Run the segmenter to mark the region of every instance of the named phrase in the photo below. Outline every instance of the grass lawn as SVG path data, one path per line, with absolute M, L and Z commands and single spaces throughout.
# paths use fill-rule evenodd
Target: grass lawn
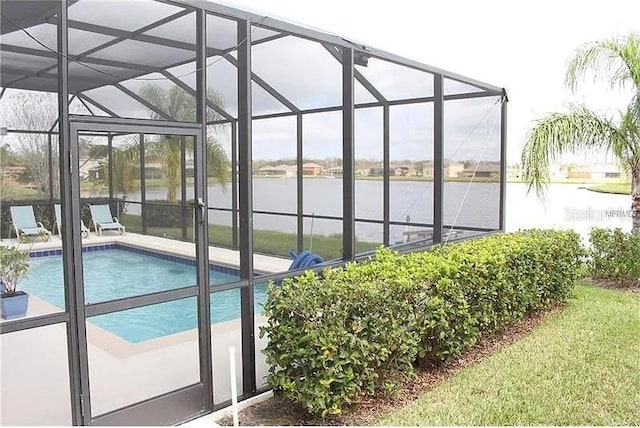
M 570 301 L 565 309 L 534 330 L 532 334 L 494 354 L 479 364 L 460 371 L 413 403 L 390 414 L 377 422 L 385 425 L 640 425 L 640 293 L 607 290 L 580 284 L 576 291 L 576 298 Z
M 254 230 L 253 236 L 254 240 L 254 252 L 263 254 L 287 257 L 290 250 L 297 248 L 297 238 L 295 234 L 266 230 Z M 329 260 L 342 257 L 341 253 L 342 245 L 342 235 L 321 236 L 316 234 L 312 241 L 312 251 L 320 256 L 325 260 Z M 231 248 L 233 236 L 232 228 L 228 226 L 209 224 L 208 228 L 210 245 Z M 120 219 L 128 232 L 142 233 L 141 216 L 123 214 Z M 165 227 L 148 227 L 147 234 L 157 236 L 169 236 L 175 239 L 180 239 L 182 235 L 181 229 Z M 362 253 L 376 249 L 381 243 L 355 241 L 356 253 Z M 311 241 L 310 235 L 304 234 L 304 248 L 308 249 Z M 192 229 L 187 228 L 187 238 L 192 238 Z
M 608 183 L 606 184 L 601 184 L 590 187 L 588 190 L 601 193 L 608 193 L 630 195 L 631 193 L 631 183 Z

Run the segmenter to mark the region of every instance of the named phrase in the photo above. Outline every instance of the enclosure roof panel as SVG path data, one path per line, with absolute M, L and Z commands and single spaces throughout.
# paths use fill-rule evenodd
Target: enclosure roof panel
M 69 50 L 70 66 L 69 73 L 70 91 L 77 93 L 134 79 L 144 80 L 147 75 L 165 71 L 194 61 L 196 56 L 195 11 L 201 8 L 213 15 L 233 20 L 248 19 L 253 25 L 251 36 L 254 46 L 282 43 L 282 37 L 292 35 L 328 46 L 351 48 L 364 57 L 383 60 L 403 67 L 433 74 L 441 74 L 455 82 L 462 82 L 469 92 L 486 91 L 498 94 L 503 92 L 501 88 L 381 51 L 311 27 L 217 3 L 192 0 L 163 0 L 144 2 L 134 2 L 123 0 L 77 0 L 69 2 Z M 3 71 L 0 75 L 0 87 L 57 92 L 57 35 L 55 29 L 58 3 L 47 0 L 3 0 L 1 4 L 2 12 L 2 39 L 0 43 Z M 211 29 L 207 36 L 207 56 L 209 64 L 233 51 L 237 46 L 232 25 L 222 26 Z M 384 101 L 384 88 L 376 88 L 375 82 L 366 82 L 366 69 L 356 78 L 377 100 Z M 304 100 L 292 100 L 295 96 L 284 94 L 279 101 L 294 101 L 286 106 L 296 112 L 296 106 L 306 107 Z M 259 73 L 254 73 L 253 78 L 264 90 L 271 83 L 267 80 L 261 83 Z M 335 104 L 330 99 L 324 104 Z

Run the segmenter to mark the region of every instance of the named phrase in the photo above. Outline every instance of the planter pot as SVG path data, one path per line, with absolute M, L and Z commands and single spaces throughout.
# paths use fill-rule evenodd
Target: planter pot
M 7 293 L 3 293 L 0 300 L 1 302 L 1 314 L 2 318 L 7 320 L 17 318 L 24 317 L 26 314 L 28 306 L 28 301 L 29 295 L 21 290 L 16 293 L 8 296 Z

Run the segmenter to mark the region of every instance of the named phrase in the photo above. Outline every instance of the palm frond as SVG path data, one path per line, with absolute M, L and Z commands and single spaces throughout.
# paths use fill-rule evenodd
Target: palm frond
M 224 149 L 220 143 L 214 138 L 210 136 L 207 143 L 207 166 L 208 168 L 207 175 L 210 176 L 216 177 L 223 190 L 225 190 L 227 181 L 230 175 L 230 162 Z
M 140 143 L 137 135 L 128 138 L 116 147 L 112 147 L 113 180 L 116 192 L 123 193 L 129 193 L 134 190 L 135 178 L 135 173 L 139 168 L 140 156 Z M 108 168 L 105 172 L 105 176 L 108 177 L 109 171 Z
M 153 83 L 149 83 L 140 90 L 140 96 L 177 121 L 196 122 L 196 101 L 195 97 L 177 85 L 167 89 Z M 145 150 L 149 158 L 156 160 L 161 163 L 167 186 L 167 199 L 172 202 L 176 201 L 180 174 L 181 159 L 180 144 L 179 139 L 169 136 L 164 136 L 156 140 L 145 140 Z M 207 142 L 208 166 L 208 176 L 215 176 L 224 189 L 229 175 L 230 164 L 224 149 L 211 135 Z M 207 100 L 224 109 L 223 97 L 210 87 L 207 91 Z M 207 109 L 207 121 L 219 120 L 223 117 L 211 109 Z M 193 150 L 192 139 L 187 139 L 187 146 L 189 151 Z M 151 118 L 162 119 L 157 113 L 150 111 Z
M 569 63 L 566 76 L 566 85 L 575 92 L 579 80 L 588 71 L 593 72 L 594 80 L 604 79 L 608 82 L 611 88 L 620 87 L 630 84 L 635 86 L 636 90 L 640 90 L 640 33 L 632 33 L 626 37 L 609 39 L 585 44 L 578 49 Z
M 157 109 L 162 112 L 169 114 L 168 107 L 170 104 L 166 91 L 160 86 L 156 84 L 150 83 L 142 87 L 139 92 L 140 97 L 147 101 Z M 156 120 L 164 120 L 164 117 L 154 110 L 149 109 L 150 118 Z M 177 120 L 179 119 L 175 118 L 173 119 Z
M 617 155 L 626 144 L 625 137 L 614 123 L 607 118 L 601 117 L 584 106 L 571 106 L 569 114 L 557 113 L 552 113 L 537 121 L 533 129 L 529 133 L 521 157 L 521 161 L 523 168 L 523 179 L 528 185 L 528 192 L 534 188 L 539 198 L 543 199 L 549 182 L 549 164 L 557 159 L 561 154 L 585 150 L 604 149 Z
M 223 109 L 225 104 L 222 95 L 216 91 L 212 88 L 208 88 L 207 93 L 207 100 L 217 106 Z M 210 122 L 224 119 L 220 114 L 211 108 L 207 108 L 207 121 Z

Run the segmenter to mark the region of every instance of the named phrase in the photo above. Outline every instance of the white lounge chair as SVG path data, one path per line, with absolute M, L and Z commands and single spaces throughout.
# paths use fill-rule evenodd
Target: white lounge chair
M 56 220 L 56 222 L 54 226 L 54 234 L 56 231 L 56 227 L 59 235 L 61 232 L 62 221 L 61 210 L 61 205 L 59 204 L 54 204 L 54 208 Z M 89 230 L 85 225 L 82 219 L 81 220 L 81 231 L 82 235 L 86 238 L 88 238 L 89 234 Z
M 41 222 L 36 222 L 35 216 L 31 205 L 25 206 L 10 206 L 10 212 L 13 226 L 18 240 L 28 237 L 39 237 L 45 242 L 49 240 L 51 235 L 51 232 L 45 228 Z
M 125 231 L 125 227 L 121 225 L 117 218 L 112 216 L 109 205 L 105 204 L 103 205 L 89 205 L 92 217 L 92 221 L 96 233 L 99 237 L 104 230 L 116 230 L 122 235 Z

